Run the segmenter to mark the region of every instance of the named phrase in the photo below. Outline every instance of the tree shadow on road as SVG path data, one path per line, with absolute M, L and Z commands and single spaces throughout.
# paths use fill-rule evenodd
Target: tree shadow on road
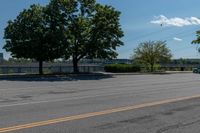
M 35 82 L 39 82 L 43 81 L 50 82 L 69 81 L 73 81 L 88 80 L 99 80 L 111 78 L 114 78 L 113 75 L 109 74 L 104 74 L 95 73 L 91 74 L 76 74 L 60 75 L 1 75 L 0 77 L 0 81 L 20 81 Z

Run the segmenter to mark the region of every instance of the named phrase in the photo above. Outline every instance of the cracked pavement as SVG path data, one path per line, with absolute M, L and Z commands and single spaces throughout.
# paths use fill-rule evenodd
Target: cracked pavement
M 84 80 L 84 77 L 78 80 L 73 81 L 65 80 L 46 81 L 17 80 L 13 81 L 7 80 L 0 80 L 0 128 L 2 128 L 54 119 L 59 118 L 92 112 L 93 112 L 133 105 L 138 105 L 144 103 L 148 103 L 170 99 L 196 95 L 200 94 L 199 84 L 200 76 L 196 74 L 190 73 L 186 74 L 148 75 L 120 75 L 107 78 L 95 78 Z M 192 133 L 200 133 L 200 98 L 196 98 L 194 99 L 186 100 L 177 102 L 131 110 L 91 117 L 82 119 L 36 127 L 20 130 L 13 131 L 13 133 L 94 133 Z

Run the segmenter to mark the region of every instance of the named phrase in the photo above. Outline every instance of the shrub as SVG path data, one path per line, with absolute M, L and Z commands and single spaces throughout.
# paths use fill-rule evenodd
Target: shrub
M 109 64 L 111 65 L 106 65 L 104 68 L 105 71 L 108 72 L 115 72 L 113 73 L 120 72 L 118 73 L 123 72 L 140 72 L 141 70 L 140 66 L 136 65 L 122 64 Z

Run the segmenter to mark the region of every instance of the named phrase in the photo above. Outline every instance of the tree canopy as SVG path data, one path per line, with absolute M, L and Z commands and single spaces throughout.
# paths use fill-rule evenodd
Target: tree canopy
M 42 62 L 52 60 L 61 57 L 63 53 L 63 49 L 65 46 L 62 41 L 63 31 L 62 33 L 63 30 L 61 26 L 59 26 L 59 21 L 55 20 L 54 21 L 53 15 L 49 15 L 48 12 L 48 8 L 41 7 L 40 5 L 33 5 L 28 9 L 26 9 L 21 12 L 14 21 L 10 21 L 9 20 L 8 25 L 5 29 L 5 33 L 4 37 L 6 41 L 6 45 L 4 47 L 5 50 L 11 52 L 11 55 L 16 58 L 36 59 L 39 63 L 40 68 L 39 71 L 41 75 L 42 73 Z
M 124 44 L 120 39 L 123 37 L 123 32 L 121 26 L 119 22 L 120 16 L 120 12 L 116 10 L 112 7 L 107 5 L 101 5 L 95 2 L 97 0 L 51 0 L 47 6 L 43 7 L 39 5 L 33 5 L 28 9 L 26 9 L 20 13 L 14 21 L 9 21 L 7 26 L 5 30 L 5 37 L 6 43 L 4 47 L 5 50 L 11 52 L 11 55 L 16 58 L 20 58 L 35 59 L 40 62 L 40 73 L 42 73 L 42 62 L 59 58 L 72 59 L 74 67 L 74 72 L 79 72 L 78 67 L 78 62 L 83 58 L 117 58 L 116 48 Z
M 117 58 L 116 47 L 123 45 L 122 41 L 120 40 L 123 36 L 123 32 L 119 22 L 120 12 L 115 10 L 114 8 L 110 6 L 97 4 L 95 0 L 72 0 L 71 3 L 72 6 L 66 7 L 67 10 L 63 10 L 60 8 L 67 18 L 68 22 L 67 26 L 68 28 L 68 35 L 66 39 L 69 43 L 68 48 L 66 51 L 66 58 L 72 58 L 74 67 L 74 72 L 78 72 L 78 62 L 83 58 L 91 58 L 89 59 L 96 58 Z M 56 0 L 52 0 L 53 3 Z
M 141 43 L 140 43 L 138 47 L 134 50 L 134 54 L 132 58 L 140 63 L 145 65 L 147 67 L 151 66 L 150 67 L 150 71 L 152 72 L 154 71 L 154 67 L 156 63 L 159 63 L 164 61 L 168 61 L 170 60 L 172 56 L 170 52 L 169 48 L 167 48 L 166 43 L 165 41 L 149 41 Z

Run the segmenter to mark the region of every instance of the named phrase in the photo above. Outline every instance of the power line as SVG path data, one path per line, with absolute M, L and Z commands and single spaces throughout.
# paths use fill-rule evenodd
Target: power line
M 182 35 L 179 37 L 184 37 L 188 35 L 192 34 L 196 34 L 194 32 L 197 27 L 195 27 L 195 28 L 187 30 L 186 30 L 183 32 L 181 32 L 174 34 L 162 39 L 163 40 L 167 40 L 172 39 L 172 38 L 177 36 L 178 35 Z M 189 34 L 188 33 L 189 31 Z
M 144 34 L 134 37 L 128 40 L 125 41 L 130 41 L 135 40 L 136 41 L 146 37 L 150 36 L 161 33 L 162 32 L 167 31 L 172 29 L 174 27 L 171 27 L 167 28 L 163 29 L 163 28 L 160 30 L 155 31 Z
M 188 30 L 185 30 L 181 32 L 179 32 L 175 34 L 173 34 L 169 36 L 162 39 L 160 40 L 167 40 L 165 41 L 169 42 L 173 41 L 173 37 L 175 37 L 179 35 L 181 37 L 185 37 L 196 33 L 193 33 L 196 31 L 198 27 L 196 27 Z M 171 27 L 169 28 L 168 28 L 164 30 L 162 30 L 162 29 L 158 31 L 154 31 L 146 34 L 140 35 L 142 36 L 137 36 L 137 39 L 136 37 L 134 38 L 136 41 L 140 39 L 141 38 L 143 38 L 154 35 L 155 34 L 162 33 L 160 32 L 166 31 L 172 29 L 172 27 Z M 131 49 L 129 48 L 125 48 L 127 49 L 120 50 L 120 52 L 124 53 L 128 51 L 129 50 Z M 185 47 L 183 48 L 177 49 L 174 51 L 180 51 L 186 49 L 190 48 L 189 47 Z M 132 49 L 133 51 L 133 48 Z

